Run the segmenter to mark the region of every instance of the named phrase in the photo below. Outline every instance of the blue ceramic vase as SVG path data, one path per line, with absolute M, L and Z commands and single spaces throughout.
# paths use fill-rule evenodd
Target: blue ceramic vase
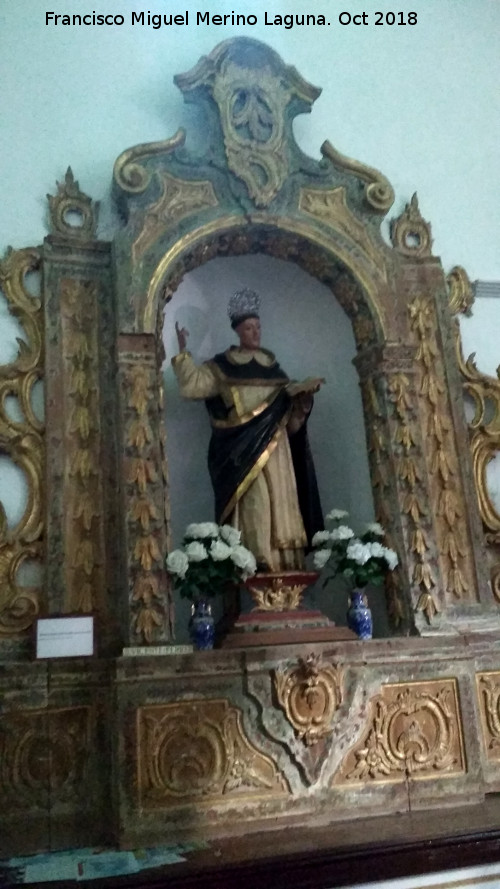
M 214 648 L 215 626 L 211 606 L 204 598 L 192 603 L 191 610 L 191 617 L 189 626 L 190 636 L 194 646 L 198 650 L 210 650 Z
M 364 589 L 360 589 L 351 591 L 347 617 L 347 625 L 361 640 L 368 640 L 372 638 L 373 632 L 373 624 L 371 611 L 368 605 Z

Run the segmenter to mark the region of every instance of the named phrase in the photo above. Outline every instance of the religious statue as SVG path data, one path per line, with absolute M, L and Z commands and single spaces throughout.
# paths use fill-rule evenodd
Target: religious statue
M 207 458 L 215 497 L 216 522 L 232 524 L 241 531 L 242 542 L 256 557 L 259 570 L 269 572 L 304 570 L 304 553 L 316 531 L 324 528 L 317 484 L 307 437 L 307 420 L 313 406 L 313 396 L 324 380 L 314 377 L 301 382 L 292 382 L 278 364 L 273 353 L 261 347 L 260 298 L 255 291 L 245 288 L 232 295 L 228 308 L 231 325 L 239 338 L 239 346 L 233 346 L 198 367 L 186 348 L 188 331 L 176 324 L 179 352 L 172 360 L 181 395 L 187 398 L 205 400 L 213 429 Z

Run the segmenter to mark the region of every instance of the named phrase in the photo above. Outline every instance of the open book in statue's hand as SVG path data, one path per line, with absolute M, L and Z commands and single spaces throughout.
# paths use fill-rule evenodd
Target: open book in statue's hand
M 292 398 L 302 394 L 311 394 L 317 392 L 321 385 L 325 383 L 325 378 L 307 378 L 302 381 L 292 381 L 287 387 L 287 392 Z

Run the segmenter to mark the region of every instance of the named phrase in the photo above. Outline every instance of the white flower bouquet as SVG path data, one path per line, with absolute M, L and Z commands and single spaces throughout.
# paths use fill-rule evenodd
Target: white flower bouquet
M 341 510 L 333 510 L 325 517 L 333 526 L 332 530 L 319 531 L 314 535 L 312 543 L 315 550 L 313 560 L 314 567 L 319 571 L 325 570 L 326 574 L 324 586 L 328 580 L 340 575 L 354 588 L 362 588 L 369 584 L 374 585 L 381 585 L 387 572 L 395 569 L 398 563 L 397 553 L 380 543 L 385 533 L 380 524 L 375 522 L 367 525 L 359 536 L 346 524 L 342 524 L 348 517 L 348 513 Z
M 212 521 L 187 525 L 182 547 L 169 553 L 166 562 L 167 571 L 174 578 L 174 585 L 182 597 L 197 601 L 237 587 L 256 572 L 256 560 L 252 553 L 240 544 L 241 532 L 229 525 L 220 526 Z

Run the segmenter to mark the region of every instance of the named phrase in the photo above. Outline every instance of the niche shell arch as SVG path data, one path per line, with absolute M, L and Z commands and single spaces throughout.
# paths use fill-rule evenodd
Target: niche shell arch
M 463 623 L 496 621 L 496 610 L 482 562 L 482 534 L 475 502 L 459 377 L 454 352 L 447 283 L 439 259 L 431 255 L 430 226 L 422 219 L 415 196 L 392 228 L 393 248 L 383 242 L 379 225 L 395 199 L 391 185 L 379 172 L 339 154 L 327 141 L 319 162 L 304 155 L 293 138 L 292 121 L 297 114 L 309 111 L 319 92 L 264 43 L 240 37 L 220 44 L 188 73 L 175 78 L 187 101 L 203 106 L 208 124 L 204 155 L 191 156 L 182 130 L 169 140 L 130 148 L 116 160 L 113 190 L 127 225 L 115 239 L 115 265 L 118 305 L 118 359 L 121 383 L 121 423 L 125 451 L 139 475 L 124 488 L 123 511 L 126 539 L 130 639 L 158 640 L 169 635 L 160 617 L 168 585 L 162 562 L 169 535 L 168 481 L 160 410 L 162 349 L 160 332 L 164 307 L 186 272 L 216 256 L 261 253 L 295 262 L 331 289 L 353 323 L 376 511 L 401 559 L 389 591 L 389 613 L 396 632 L 457 633 Z M 154 432 L 151 441 L 134 438 L 134 430 L 141 417 Z M 138 496 L 148 517 L 147 534 L 137 508 Z

